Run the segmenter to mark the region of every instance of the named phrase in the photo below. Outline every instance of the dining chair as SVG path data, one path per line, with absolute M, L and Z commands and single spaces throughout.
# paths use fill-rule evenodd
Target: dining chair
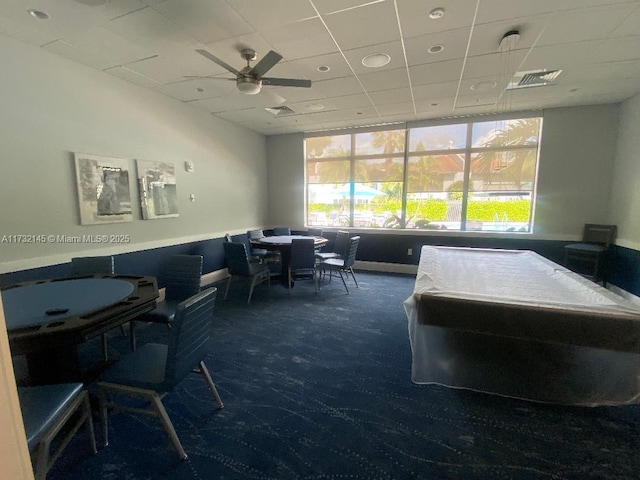
M 201 288 L 201 283 L 203 260 L 203 255 L 171 255 L 162 273 L 165 288 L 164 299 L 156 304 L 155 310 L 138 316 L 132 324 L 131 333 L 131 349 L 136 351 L 135 328 L 135 322 L 139 321 L 164 324 L 171 328 L 177 305 L 184 300 L 198 293 Z
M 273 235 L 276 236 L 286 236 L 291 235 L 291 231 L 290 227 L 275 227 L 273 230 Z
M 248 253 L 246 247 L 243 243 L 235 242 L 224 243 L 225 256 L 229 277 L 225 291 L 224 299 L 227 299 L 230 286 L 233 279 L 239 277 L 250 278 L 250 286 L 247 303 L 250 303 L 255 286 L 266 281 L 270 289 L 270 270 L 268 266 L 264 264 L 252 263 L 249 260 Z
M 71 260 L 70 277 L 91 276 L 101 274 L 105 274 L 110 275 L 114 274 L 114 256 L 92 256 L 88 257 L 73 257 Z M 104 361 L 108 361 L 108 349 L 106 333 L 101 334 L 101 346 L 103 358 Z M 121 332 L 126 336 L 126 332 L 124 325 L 120 325 Z
M 569 244 L 564 247 L 565 255 L 564 263 L 566 267 L 573 264 L 577 268 L 580 264 L 583 269 L 588 267 L 588 273 L 584 275 L 595 281 L 599 281 L 601 260 L 615 240 L 617 229 L 617 225 L 584 224 L 582 243 L 577 243 Z M 604 278 L 602 282 L 607 282 Z
M 308 228 L 307 231 L 307 235 L 311 236 L 315 236 L 322 237 L 323 235 L 323 230 L 319 228 Z
M 343 283 L 348 295 L 349 291 L 343 273 L 347 276 L 350 272 L 357 288 L 359 288 L 353 269 L 358 246 L 360 240 L 360 236 L 355 236 L 348 239 L 344 258 L 330 258 L 322 261 L 318 267 L 322 272 L 324 277 L 326 277 L 326 272 L 330 271 L 330 277 L 329 281 L 331 281 L 332 273 L 337 271 Z
M 344 258 L 347 245 L 350 235 L 349 231 L 339 230 L 336 234 L 334 243 L 333 250 L 329 252 L 320 252 L 316 253 L 316 258 L 320 261 L 333 258 L 340 259 Z
M 208 352 L 215 301 L 217 291 L 216 287 L 211 287 L 181 302 L 177 305 L 167 344 L 147 343 L 139 349 L 124 356 L 100 376 L 97 383 L 100 393 L 99 401 L 104 433 L 104 445 L 109 444 L 107 409 L 155 416 L 159 419 L 180 459 L 186 459 L 187 455 L 162 402 L 162 398 L 191 373 L 198 373 L 203 377 L 219 409 L 224 407 L 204 360 Z M 135 408 L 117 402 L 114 398 L 122 395 L 140 397 L 149 401 L 149 409 Z
M 288 268 L 288 279 L 289 295 L 291 293 L 292 284 L 296 273 L 311 274 L 314 283 L 316 294 L 318 291 L 318 283 L 316 273 L 316 266 L 314 238 L 306 238 L 298 239 L 294 238 L 291 243 L 290 260 Z
M 89 397 L 82 383 L 69 383 L 26 387 L 18 387 L 18 396 L 29 450 L 32 456 L 34 467 L 34 476 L 36 480 L 45 480 L 49 470 L 62 453 L 68 444 L 80 428 L 84 425 L 88 436 L 92 454 L 97 454 Z M 51 445 L 55 445 L 54 452 L 51 451 Z

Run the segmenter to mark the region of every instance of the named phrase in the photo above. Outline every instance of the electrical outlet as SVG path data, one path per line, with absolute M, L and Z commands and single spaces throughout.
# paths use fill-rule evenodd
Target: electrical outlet
M 412 255 L 412 248 L 408 248 L 407 251 L 407 255 L 410 256 Z

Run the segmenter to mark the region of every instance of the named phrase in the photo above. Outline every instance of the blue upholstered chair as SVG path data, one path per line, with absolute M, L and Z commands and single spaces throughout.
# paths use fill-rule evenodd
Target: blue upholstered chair
M 109 275 L 114 274 L 114 256 L 92 256 L 90 257 L 75 257 L 71 259 L 70 277 L 75 277 L 90 276 L 98 274 L 105 274 Z M 108 350 L 106 334 L 101 334 L 101 344 L 104 362 L 108 360 Z M 120 328 L 123 334 L 126 335 L 126 332 L 122 324 Z
M 91 450 L 93 454 L 97 452 L 90 406 L 88 395 L 80 382 L 70 384 L 47 385 L 32 387 L 18 387 L 18 394 L 28 446 L 32 456 L 34 467 L 34 475 L 36 480 L 46 480 L 47 473 L 72 438 L 81 426 L 85 425 L 89 438 Z M 51 454 L 51 443 L 58 438 L 57 447 Z
M 276 236 L 286 236 L 291 235 L 291 231 L 290 227 L 275 227 L 273 230 L 273 235 Z
M 585 224 L 583 232 L 583 238 L 581 243 L 568 244 L 564 247 L 565 251 L 565 266 L 570 267 L 572 265 L 582 271 L 586 267 L 589 271 L 584 275 L 595 281 L 600 280 L 600 264 L 603 256 L 614 242 L 617 231 L 617 225 Z
M 175 314 L 175 310 L 178 304 L 184 300 L 198 293 L 201 288 L 201 283 L 203 260 L 202 255 L 173 255 L 169 259 L 163 274 L 165 290 L 164 299 L 156 304 L 156 308 L 152 311 L 136 317 L 135 321 L 141 321 L 166 324 L 170 328 Z M 131 340 L 132 350 L 136 350 L 135 334 L 135 330 L 132 326 L 131 333 Z
M 359 287 L 353 271 L 353 266 L 355 259 L 360 238 L 359 235 L 348 239 L 344 258 L 330 258 L 322 261 L 318 266 L 318 267 L 326 278 L 326 272 L 330 271 L 330 281 L 333 272 L 337 272 L 339 275 L 343 283 L 348 295 L 349 291 L 343 273 L 347 276 L 350 272 L 358 289 Z
M 251 300 L 253 292 L 255 286 L 265 281 L 270 285 L 270 271 L 268 266 L 263 264 L 250 263 L 246 247 L 243 243 L 235 242 L 224 243 L 225 257 L 229 275 L 228 282 L 225 291 L 224 299 L 227 299 L 230 285 L 234 277 L 240 277 L 249 278 L 251 282 L 247 302 L 248 305 Z
M 293 282 L 296 273 L 311 274 L 315 287 L 316 294 L 318 291 L 318 286 L 316 274 L 316 265 L 314 239 L 310 238 L 299 239 L 293 238 L 291 244 L 291 250 L 290 261 L 288 269 L 288 275 L 289 295 L 291 292 L 292 280 Z
M 104 444 L 108 444 L 107 409 L 151 415 L 159 418 L 174 448 L 181 459 L 185 459 L 187 455 L 164 407 L 161 398 L 183 380 L 189 373 L 197 373 L 203 376 L 218 408 L 224 407 L 204 361 L 209 349 L 209 342 L 217 289 L 211 287 L 181 302 L 177 305 L 167 345 L 150 343 L 144 345 L 137 350 L 126 355 L 101 375 L 97 384 L 100 389 L 100 408 L 103 420 Z M 132 408 L 118 403 L 115 398 L 121 395 L 145 398 L 150 402 L 150 409 Z
M 332 258 L 340 259 L 344 258 L 345 252 L 350 235 L 349 231 L 339 230 L 336 234 L 334 243 L 333 250 L 329 252 L 320 252 L 316 253 L 316 258 L 320 261 Z
M 265 237 L 263 230 L 259 229 L 247 231 L 247 239 L 248 253 L 250 257 L 258 257 L 261 261 L 266 262 L 280 262 L 280 256 L 281 256 L 279 251 L 272 251 L 265 249 L 254 247 L 250 240 L 258 240 Z

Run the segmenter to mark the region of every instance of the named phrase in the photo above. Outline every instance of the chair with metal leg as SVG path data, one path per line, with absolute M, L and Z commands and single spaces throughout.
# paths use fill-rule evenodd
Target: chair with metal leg
M 229 275 L 228 282 L 225 291 L 224 299 L 226 300 L 229 292 L 230 285 L 233 279 L 239 277 L 249 278 L 251 282 L 248 295 L 247 304 L 250 303 L 255 286 L 266 281 L 270 288 L 270 270 L 268 266 L 264 264 L 250 263 L 246 247 L 243 243 L 235 242 L 226 242 L 224 246 L 226 263 Z
M 150 343 L 124 356 L 120 360 L 101 375 L 97 384 L 101 391 L 100 402 L 104 430 L 104 444 L 108 443 L 107 409 L 150 415 L 159 419 L 179 457 L 184 460 L 187 456 L 162 402 L 162 398 L 184 379 L 189 373 L 198 373 L 203 377 L 219 409 L 224 407 L 204 361 L 209 349 L 209 342 L 217 289 L 211 287 L 183 301 L 176 307 L 175 314 L 167 345 Z M 144 398 L 150 402 L 150 409 L 136 408 L 124 405 L 114 399 L 120 395 Z
M 291 288 L 295 275 L 301 273 L 311 275 L 314 282 L 316 294 L 318 291 L 318 285 L 316 273 L 316 265 L 314 239 L 310 238 L 297 239 L 293 238 L 291 244 L 290 260 L 288 268 L 288 278 L 289 294 L 291 294 Z
M 84 425 L 89 437 L 89 444 L 93 455 L 97 452 L 90 406 L 88 395 L 81 383 L 18 387 L 18 394 L 28 446 L 33 458 L 34 468 L 34 475 L 36 480 L 45 480 L 49 470 L 80 428 Z M 58 446 L 51 453 L 51 447 L 55 440 Z
M 322 261 L 318 266 L 324 277 L 326 277 L 326 272 L 329 271 L 331 282 L 332 273 L 337 271 L 343 283 L 348 295 L 349 291 L 343 273 L 348 277 L 350 272 L 358 289 L 359 287 L 353 271 L 353 266 L 355 259 L 360 238 L 358 235 L 350 238 L 347 243 L 347 247 L 345 251 L 345 257 L 342 259 L 334 258 L 330 258 Z

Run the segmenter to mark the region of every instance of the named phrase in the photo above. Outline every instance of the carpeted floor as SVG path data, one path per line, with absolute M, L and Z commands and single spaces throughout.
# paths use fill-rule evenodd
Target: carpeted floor
M 186 461 L 179 460 L 156 419 L 125 414 L 110 415 L 110 444 L 90 457 L 81 431 L 54 467 L 49 479 L 420 479 L 544 479 L 637 479 L 640 471 L 640 406 L 586 408 L 550 406 L 437 386 L 417 386 L 410 381 L 411 355 L 402 301 L 411 294 L 414 278 L 410 276 L 358 273 L 360 289 L 352 288 L 350 297 L 336 279 L 315 295 L 311 282 L 297 281 L 291 297 L 282 285 L 257 288 L 252 305 L 246 306 L 247 285 L 236 283 L 227 302 L 219 294 L 210 353 L 206 361 L 226 407 L 218 411 L 204 382 L 197 376 L 191 376 L 163 399 L 189 457 Z M 161 339 L 166 333 L 163 326 L 153 325 L 140 331 L 139 342 Z M 110 348 L 126 353 L 128 342 L 116 329 L 110 337 Z

